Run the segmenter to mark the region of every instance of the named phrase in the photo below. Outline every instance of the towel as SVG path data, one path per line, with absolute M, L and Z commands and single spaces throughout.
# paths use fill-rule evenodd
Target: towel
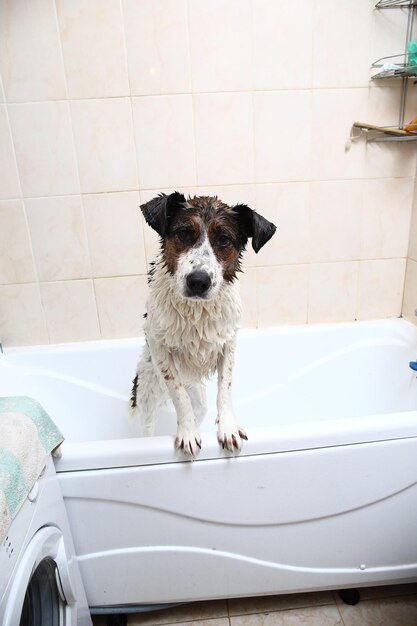
M 33 486 L 45 467 L 48 455 L 56 449 L 63 441 L 62 434 L 42 407 L 36 400 L 25 396 L 0 398 L 0 542 L 2 542 L 12 521 L 25 501 Z

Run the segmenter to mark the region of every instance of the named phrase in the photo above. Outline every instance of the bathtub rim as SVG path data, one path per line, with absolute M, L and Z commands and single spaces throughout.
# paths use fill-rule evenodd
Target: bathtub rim
M 351 419 L 314 421 L 308 423 L 286 424 L 280 426 L 251 429 L 248 433 L 249 440 L 245 442 L 241 452 L 233 454 L 219 446 L 215 432 L 202 432 L 203 446 L 196 459 L 190 459 L 174 448 L 174 438 L 170 435 L 147 438 L 143 437 L 76 442 L 64 442 L 61 447 L 62 456 L 55 459 L 56 472 L 61 472 L 108 469 L 128 467 L 136 467 L 175 463 L 190 463 L 211 460 L 224 460 L 232 462 L 240 457 L 255 456 L 342 446 L 357 445 L 417 437 L 417 410 L 398 413 L 379 414 Z

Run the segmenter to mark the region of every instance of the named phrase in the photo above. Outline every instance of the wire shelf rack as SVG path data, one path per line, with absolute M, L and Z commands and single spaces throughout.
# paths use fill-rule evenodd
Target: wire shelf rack
M 375 4 L 375 8 L 379 9 L 394 8 L 408 8 L 417 6 L 417 0 L 380 0 Z
M 376 79 L 397 78 L 402 78 L 417 77 L 417 65 L 411 65 L 408 61 L 408 56 L 407 52 L 402 54 L 393 55 L 382 57 L 373 63 L 371 67 L 375 69 L 379 69 L 381 70 L 371 77 L 374 81 Z
M 405 9 L 407 13 L 407 21 L 405 41 L 405 52 L 401 54 L 385 56 L 372 63 L 371 68 L 379 70 L 371 76 L 371 80 L 388 79 L 401 79 L 400 101 L 398 125 L 392 126 L 384 126 L 358 122 L 353 124 L 350 138 L 347 143 L 347 149 L 355 139 L 365 134 L 367 142 L 409 142 L 417 141 L 417 127 L 414 123 L 417 119 L 416 117 L 409 124 L 405 124 L 405 109 L 409 79 L 417 76 L 417 65 L 414 57 L 409 54 L 409 44 L 413 39 L 413 30 L 414 14 L 417 7 L 417 0 L 378 0 L 375 5 L 375 9 Z

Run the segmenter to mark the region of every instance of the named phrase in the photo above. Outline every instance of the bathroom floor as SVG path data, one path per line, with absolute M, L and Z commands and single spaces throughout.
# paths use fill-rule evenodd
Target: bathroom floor
M 360 589 L 361 599 L 358 605 L 348 606 L 341 601 L 337 592 L 322 592 L 247 598 L 187 604 L 160 611 L 129 615 L 128 626 L 146 626 L 176 624 L 184 624 L 200 626 L 410 626 L 417 625 L 417 584 L 386 586 Z M 103 617 L 95 617 L 93 626 L 105 626 L 107 620 Z

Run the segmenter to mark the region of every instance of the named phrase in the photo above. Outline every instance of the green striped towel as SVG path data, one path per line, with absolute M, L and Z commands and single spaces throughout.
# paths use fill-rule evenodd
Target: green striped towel
M 62 434 L 42 407 L 35 399 L 24 396 L 0 397 L 0 543 L 5 536 L 10 525 L 45 466 L 48 455 L 62 443 L 63 439 Z

